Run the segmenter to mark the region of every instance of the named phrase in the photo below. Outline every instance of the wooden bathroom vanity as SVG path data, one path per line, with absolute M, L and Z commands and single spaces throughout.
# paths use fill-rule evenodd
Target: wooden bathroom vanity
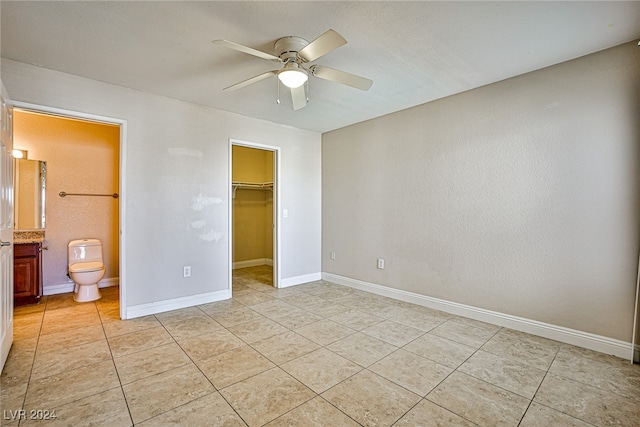
M 39 302 L 43 292 L 42 277 L 42 242 L 39 238 L 29 239 L 16 239 L 14 236 L 14 306 L 18 306 L 30 304 L 35 304 Z

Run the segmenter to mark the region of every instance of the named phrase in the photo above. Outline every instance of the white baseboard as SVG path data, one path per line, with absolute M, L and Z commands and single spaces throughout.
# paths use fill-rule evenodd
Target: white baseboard
M 43 288 L 43 295 L 53 295 L 57 294 L 73 292 L 75 287 L 74 282 L 69 282 L 64 284 L 47 286 Z M 102 288 L 114 286 L 119 286 L 119 276 L 114 278 L 109 278 L 101 280 L 98 284 L 99 288 Z
M 280 280 L 278 288 L 285 288 L 291 286 L 321 280 L 323 275 L 320 273 L 313 273 L 311 274 L 297 276 Z
M 631 343 L 572 329 L 475 307 L 375 284 L 329 273 L 322 272 L 322 279 L 334 283 L 434 309 L 504 327 L 604 353 L 614 355 L 629 360 L 633 355 Z M 637 358 L 638 354 L 638 346 L 635 353 Z
M 125 312 L 125 319 L 131 319 L 144 316 L 198 305 L 225 300 L 231 298 L 231 294 L 229 289 L 202 294 L 194 295 L 178 298 L 126 307 Z
M 232 268 L 235 269 L 251 267 L 266 265 L 273 266 L 273 260 L 268 258 L 261 258 L 257 259 L 248 260 L 233 262 Z

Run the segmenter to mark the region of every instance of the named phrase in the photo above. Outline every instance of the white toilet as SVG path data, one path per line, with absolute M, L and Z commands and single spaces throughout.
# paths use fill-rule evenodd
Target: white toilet
M 96 239 L 81 239 L 69 242 L 68 247 L 68 266 L 69 276 L 75 284 L 74 296 L 74 300 L 78 302 L 85 302 L 94 301 L 101 298 L 101 294 L 98 287 L 98 283 L 105 275 L 106 269 L 103 263 L 102 250 L 102 244 L 100 240 Z

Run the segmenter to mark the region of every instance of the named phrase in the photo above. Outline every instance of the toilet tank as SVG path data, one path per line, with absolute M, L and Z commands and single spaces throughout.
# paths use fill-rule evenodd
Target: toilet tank
M 68 261 L 69 265 L 80 262 L 102 262 L 102 244 L 100 240 L 96 239 L 80 239 L 69 242 L 68 247 Z

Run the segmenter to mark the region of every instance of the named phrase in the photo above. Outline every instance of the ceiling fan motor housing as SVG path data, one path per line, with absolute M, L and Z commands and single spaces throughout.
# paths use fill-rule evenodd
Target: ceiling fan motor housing
M 278 39 L 275 43 L 275 52 L 283 62 L 297 61 L 297 53 L 309 44 L 309 42 L 302 38 L 294 36 L 289 36 Z

